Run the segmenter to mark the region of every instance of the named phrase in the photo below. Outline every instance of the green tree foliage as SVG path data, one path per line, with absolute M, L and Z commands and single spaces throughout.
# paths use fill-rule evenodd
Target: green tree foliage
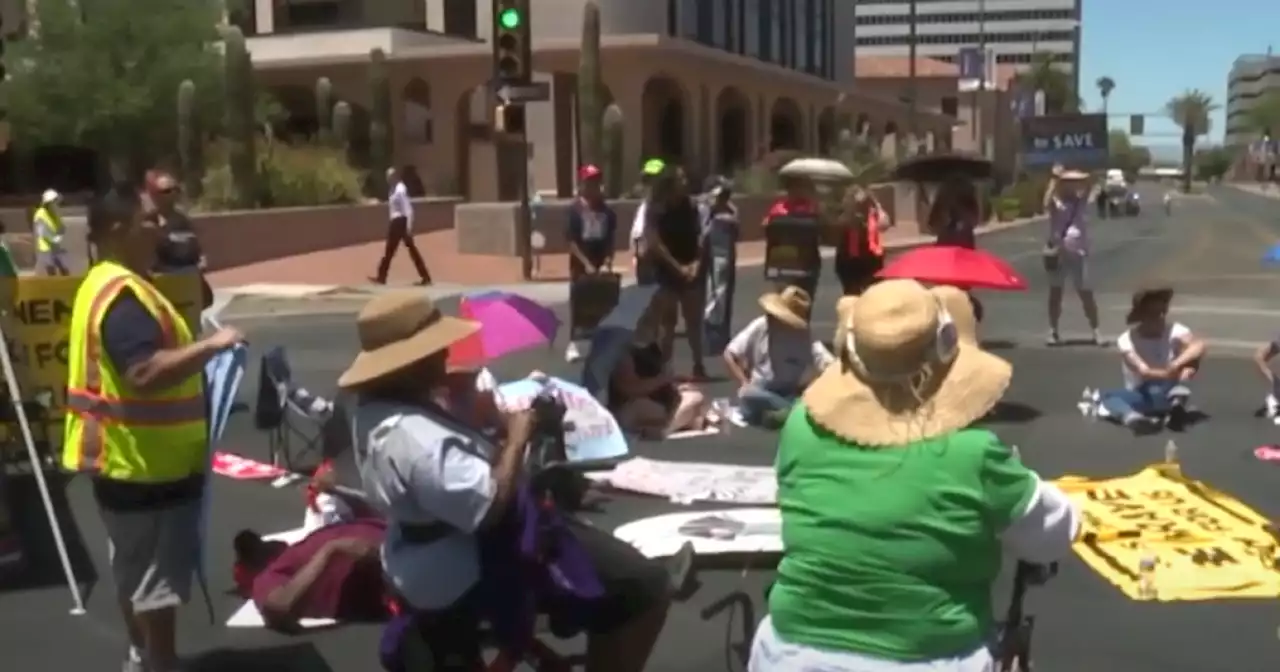
M 1021 89 L 1027 91 L 1043 91 L 1045 95 L 1045 110 L 1047 114 L 1062 114 L 1079 112 L 1082 106 L 1076 91 L 1073 76 L 1052 60 L 1052 55 L 1047 53 L 1036 53 L 1030 66 L 1016 77 L 1016 85 Z
M 220 55 L 215 48 L 222 11 L 221 0 L 57 0 L 34 0 L 32 9 L 39 18 L 38 29 L 25 39 L 11 43 L 6 51 L 6 65 L 11 78 L 8 84 L 8 113 L 16 142 L 26 145 L 66 145 L 90 148 L 109 160 L 114 172 L 129 176 L 159 158 L 171 155 L 177 142 L 175 94 L 182 82 L 189 79 L 195 86 L 197 109 L 217 102 L 220 89 Z
M 1169 117 L 1181 127 L 1183 156 L 1182 167 L 1184 171 L 1183 192 L 1190 193 L 1193 176 L 1195 147 L 1198 137 L 1205 135 L 1210 131 L 1210 115 L 1219 108 L 1210 95 L 1197 89 L 1192 89 L 1172 98 L 1166 104 L 1166 111 Z
M 1104 76 L 1097 79 L 1095 84 L 1102 100 L 1102 110 L 1104 114 L 1108 113 L 1109 107 L 1109 98 L 1116 87 L 1116 82 L 1110 76 Z
M 1194 160 L 1196 179 L 1212 182 L 1222 180 L 1230 170 L 1236 159 L 1236 154 L 1232 149 L 1221 146 L 1213 146 L 1198 150 L 1195 154 Z
M 1115 168 L 1119 168 L 1132 178 L 1141 168 L 1151 165 L 1152 161 L 1152 156 L 1149 150 L 1145 147 L 1133 144 L 1128 133 L 1120 129 L 1111 129 L 1109 136 L 1110 165 Z

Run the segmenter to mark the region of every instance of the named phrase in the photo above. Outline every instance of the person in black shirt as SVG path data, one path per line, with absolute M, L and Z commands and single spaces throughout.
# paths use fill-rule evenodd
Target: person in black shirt
M 176 179 L 168 173 L 157 173 L 153 181 L 148 184 L 148 195 L 152 207 L 147 217 L 161 227 L 162 235 L 156 251 L 156 272 L 168 274 L 198 274 L 201 280 L 203 307 L 207 307 L 213 303 L 212 289 L 203 276 L 206 262 L 197 234 L 189 217 L 178 209 L 180 191 Z
M 702 268 L 704 238 L 698 208 L 688 191 L 687 180 L 682 169 L 669 165 L 654 182 L 649 202 L 646 207 L 645 252 L 660 289 L 653 308 L 658 324 L 660 349 L 668 361 L 673 353 L 676 323 L 683 316 L 693 360 L 693 376 L 698 379 L 707 377 L 703 360 L 703 314 L 705 283 Z

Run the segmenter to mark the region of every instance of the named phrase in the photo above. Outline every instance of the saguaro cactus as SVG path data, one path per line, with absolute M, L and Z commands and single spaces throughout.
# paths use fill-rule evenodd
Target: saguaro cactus
M 624 119 L 623 114 L 619 106 L 611 103 L 606 109 L 602 118 L 603 130 L 602 154 L 604 163 L 605 190 L 608 196 L 612 198 L 620 198 L 624 189 Z
M 584 6 L 577 93 L 579 159 L 582 164 L 595 164 L 601 162 L 603 89 L 599 63 L 600 55 L 600 10 L 595 0 L 588 0 Z
M 344 101 L 338 101 L 332 107 L 332 128 L 333 140 L 337 147 L 345 151 L 349 149 L 352 114 L 352 110 L 349 104 Z
M 226 122 L 229 141 L 229 161 L 235 193 L 237 207 L 248 208 L 255 207 L 257 200 L 257 163 L 254 143 L 255 137 L 254 98 L 252 83 L 252 62 L 246 47 L 244 37 L 238 28 L 228 27 L 225 34 L 225 54 L 224 59 L 226 95 Z
M 386 179 L 386 172 L 391 163 L 391 91 L 385 53 L 380 49 L 375 49 L 370 52 L 369 82 L 371 90 L 370 129 L 370 182 L 377 196 L 384 196 L 387 188 Z
M 329 142 L 332 138 L 332 114 L 334 106 L 333 95 L 333 88 L 331 80 L 326 77 L 321 77 L 316 81 L 315 90 L 315 112 L 318 129 L 317 136 L 323 142 Z
M 196 85 L 190 80 L 184 80 L 179 87 L 177 97 L 178 131 L 178 152 L 182 177 L 187 195 L 191 197 L 198 197 L 200 189 L 200 182 L 203 170 L 200 164 L 201 138 L 195 111 Z

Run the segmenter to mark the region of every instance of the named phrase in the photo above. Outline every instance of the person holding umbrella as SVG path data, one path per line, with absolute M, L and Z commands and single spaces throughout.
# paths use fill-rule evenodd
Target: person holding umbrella
M 1049 217 L 1049 236 L 1044 249 L 1044 265 L 1050 281 L 1048 300 L 1049 333 L 1047 339 L 1049 346 L 1062 344 L 1059 328 L 1065 284 L 1069 282 L 1079 297 L 1091 331 L 1090 342 L 1096 345 L 1103 343 L 1099 333 L 1099 317 L 1097 303 L 1089 280 L 1088 263 L 1090 248 L 1087 223 L 1089 184 L 1089 174 L 1055 166 L 1044 200 L 1044 205 Z
M 976 247 L 976 228 L 980 225 L 981 216 L 977 189 L 972 180 L 962 174 L 952 174 L 941 183 L 929 212 L 928 227 L 936 237 L 936 244 L 958 246 L 972 249 Z

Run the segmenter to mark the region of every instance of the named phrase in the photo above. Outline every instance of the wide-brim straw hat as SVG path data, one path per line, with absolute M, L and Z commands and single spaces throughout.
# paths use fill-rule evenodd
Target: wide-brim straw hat
M 479 323 L 444 315 L 431 300 L 418 291 L 403 290 L 389 293 L 372 299 L 359 313 L 357 324 L 361 350 L 347 369 L 339 376 L 338 385 L 342 388 L 353 388 L 384 378 L 439 352 L 476 333 L 481 328 Z
M 802 289 L 789 285 L 780 292 L 769 292 L 760 297 L 759 304 L 766 313 L 783 323 L 796 328 L 808 328 L 811 310 L 811 299 L 808 293 Z
M 865 447 L 892 447 L 932 439 L 963 429 L 988 413 L 1002 397 L 1011 380 L 1012 368 L 1008 362 L 980 349 L 975 342 L 960 339 L 957 326 L 939 295 L 915 281 L 893 279 L 875 284 L 852 303 L 840 362 L 827 368 L 802 396 L 814 423 L 851 443 Z

